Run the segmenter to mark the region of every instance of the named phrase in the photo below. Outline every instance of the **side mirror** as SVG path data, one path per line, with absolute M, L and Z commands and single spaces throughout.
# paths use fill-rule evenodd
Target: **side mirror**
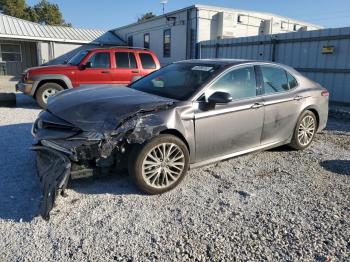
M 224 92 L 220 92 L 218 91 L 213 94 L 208 98 L 208 102 L 211 104 L 226 104 L 232 101 L 233 100 L 231 95 L 228 93 Z
M 92 68 L 92 62 L 88 62 L 85 64 L 85 68 Z
M 92 67 L 92 63 L 90 62 L 85 63 L 87 64 L 83 64 L 79 65 L 79 69 L 82 70 L 86 70 L 84 69 L 91 68 Z

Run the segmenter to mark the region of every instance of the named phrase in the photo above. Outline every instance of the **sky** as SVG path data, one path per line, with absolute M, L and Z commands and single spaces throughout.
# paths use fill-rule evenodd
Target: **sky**
M 350 26 L 350 0 L 295 0 L 291 1 L 285 0 L 214 0 L 200 0 L 196 1 L 188 0 L 168 0 L 166 7 L 166 12 L 175 10 L 196 4 L 208 5 L 250 10 L 268 12 L 321 25 L 325 27 L 343 27 Z M 158 15 L 162 13 L 162 8 L 159 0 L 125 0 L 123 1 L 117 0 L 50 0 L 48 1 L 58 4 L 63 14 L 66 21 L 72 23 L 74 27 L 97 29 L 104 29 L 106 30 L 115 28 L 135 22 L 139 16 L 147 12 L 152 12 Z M 40 0 L 27 0 L 28 5 L 35 5 Z

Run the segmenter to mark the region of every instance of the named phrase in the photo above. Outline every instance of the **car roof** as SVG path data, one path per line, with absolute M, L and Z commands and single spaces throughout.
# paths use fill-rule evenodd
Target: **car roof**
M 131 50 L 129 51 L 141 50 L 147 52 L 152 52 L 152 51 L 146 48 L 137 47 L 123 46 L 113 46 L 109 47 L 105 47 L 95 48 L 88 49 L 88 51 L 92 51 L 109 50 Z
M 265 62 L 263 61 L 250 60 L 238 59 L 191 59 L 189 60 L 184 60 L 176 62 L 177 63 L 188 63 L 205 64 L 209 64 L 225 66 L 235 65 L 248 63 L 257 62 Z
M 261 60 L 255 60 L 235 59 L 227 59 L 213 58 L 211 59 L 196 59 L 184 60 L 176 62 L 174 63 L 181 63 L 204 64 L 208 65 L 208 64 L 221 66 L 222 67 L 229 67 L 242 64 L 249 64 L 253 63 L 260 64 L 269 64 L 269 65 L 281 67 L 290 72 L 290 71 L 294 73 L 299 74 L 295 69 L 287 65 L 282 64 L 274 62 Z

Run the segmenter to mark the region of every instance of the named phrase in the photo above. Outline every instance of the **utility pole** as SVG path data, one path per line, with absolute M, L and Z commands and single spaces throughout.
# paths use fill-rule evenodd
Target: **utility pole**
M 161 2 L 162 5 L 162 9 L 164 15 L 165 13 L 165 6 L 168 2 L 168 0 L 161 0 L 160 4 Z

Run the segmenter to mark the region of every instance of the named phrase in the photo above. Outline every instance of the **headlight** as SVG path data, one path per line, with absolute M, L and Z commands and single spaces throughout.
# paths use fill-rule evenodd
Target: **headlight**
M 25 71 L 23 75 L 24 75 L 24 79 L 22 80 L 27 81 L 29 78 L 29 72 L 27 71 Z
M 43 121 L 40 119 L 38 119 L 36 123 L 36 127 L 39 129 L 42 129 L 43 127 Z
M 24 80 L 23 78 L 24 81 L 23 82 L 30 84 L 34 82 L 34 81 L 30 79 L 30 75 L 29 71 L 28 71 L 24 73 Z

